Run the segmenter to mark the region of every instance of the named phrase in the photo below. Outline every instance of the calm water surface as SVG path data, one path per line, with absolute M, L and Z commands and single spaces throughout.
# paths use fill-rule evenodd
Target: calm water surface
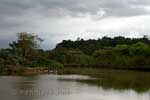
M 138 81 L 125 80 L 127 79 L 122 80 L 122 78 L 119 80 L 109 78 L 105 79 L 105 77 L 93 78 L 88 76 L 76 75 L 39 75 L 37 76 L 30 76 L 26 77 L 20 76 L 0 76 L 0 100 L 150 100 L 150 95 L 149 86 L 150 84 L 146 81 L 150 81 L 148 79 L 143 76 L 142 78 L 143 80 L 139 80 L 137 77 L 133 77 Z M 145 86 L 140 83 L 147 84 Z M 137 88 L 132 87 L 133 84 Z M 144 82 L 143 79 L 144 81 L 145 79 L 145 83 Z M 141 83 L 138 82 L 140 81 Z

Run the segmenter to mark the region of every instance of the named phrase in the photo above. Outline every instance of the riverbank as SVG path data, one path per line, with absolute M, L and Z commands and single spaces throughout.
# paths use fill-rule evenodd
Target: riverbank
M 48 74 L 48 70 L 44 68 L 37 68 L 39 67 L 35 68 L 28 67 L 18 66 L 13 67 L 15 66 L 8 66 L 4 68 L 0 68 L 0 75 L 3 76 L 11 76 L 9 75 L 14 76 L 22 76 L 35 75 L 44 74 Z
M 141 65 L 143 64 L 139 65 L 134 65 L 130 64 L 126 65 L 110 64 L 64 64 L 64 67 L 67 68 L 89 68 L 102 69 L 106 69 L 110 70 L 108 69 L 122 70 L 129 70 L 144 71 L 150 71 L 150 65 Z
M 132 66 L 128 66 L 128 68 L 126 67 L 121 67 L 106 65 L 63 65 L 65 66 L 61 68 L 58 68 L 54 67 L 56 68 L 40 67 L 30 67 L 18 66 L 14 66 L 0 67 L 0 75 L 21 75 L 26 76 L 30 75 L 47 74 L 73 74 L 90 75 L 97 75 L 94 73 L 99 73 L 99 72 L 104 70 L 109 72 L 111 69 L 111 71 L 113 70 L 124 71 L 128 70 L 129 71 L 138 71 L 149 72 L 150 70 L 149 66 L 139 66 L 137 67 L 136 65 L 136 68 Z
M 132 88 L 137 91 L 139 92 L 148 91 L 148 90 L 150 87 L 150 73 L 148 72 L 143 71 L 129 70 L 112 69 L 96 68 L 88 68 L 82 67 L 84 68 L 78 67 L 67 67 L 65 68 L 54 69 L 57 70 L 57 74 L 60 75 L 86 75 L 95 78 L 99 80 L 75 80 L 83 83 L 85 83 L 83 82 L 95 85 L 100 85 L 104 87 L 111 88 L 124 89 L 128 89 Z M 25 68 L 21 68 L 19 71 L 17 68 L 17 71 L 13 69 L 11 74 L 9 70 L 7 73 L 3 74 L 0 75 L 5 76 L 30 76 L 44 74 L 49 74 L 49 70 L 48 70 L 44 68 L 31 68 L 27 67 Z M 143 88 L 138 88 L 141 87 Z

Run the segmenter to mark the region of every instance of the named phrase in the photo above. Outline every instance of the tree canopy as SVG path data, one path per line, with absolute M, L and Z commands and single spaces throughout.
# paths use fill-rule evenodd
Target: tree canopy
M 58 43 L 55 49 L 51 50 L 44 50 L 39 48 L 39 43 L 43 41 L 43 39 L 42 39 L 36 35 L 31 33 L 21 32 L 22 33 L 17 33 L 17 35 L 18 39 L 9 44 L 10 46 L 9 48 L 3 49 L 0 50 L 0 66 L 3 66 L 3 68 L 7 68 L 7 66 L 20 66 L 29 67 L 58 68 L 68 66 L 77 66 L 84 67 L 82 66 L 91 67 L 96 67 L 94 66 L 101 68 L 101 67 L 110 68 L 116 68 L 137 69 L 146 69 L 144 68 L 150 69 L 150 41 L 147 36 L 145 36 L 141 38 L 127 38 L 120 36 L 112 38 L 110 37 L 104 36 L 106 37 L 98 38 L 97 40 L 93 39 L 86 40 L 78 38 L 76 41 L 68 40 L 64 40 L 60 43 Z

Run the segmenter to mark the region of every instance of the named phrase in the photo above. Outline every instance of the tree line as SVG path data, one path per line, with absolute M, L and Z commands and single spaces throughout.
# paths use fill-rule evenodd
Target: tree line
M 105 36 L 101 38 L 96 39 L 92 39 L 86 40 L 78 38 L 76 41 L 68 40 L 63 40 L 60 44 L 59 42 L 53 50 L 46 50 L 39 49 L 39 43 L 43 41 L 44 40 L 34 34 L 27 33 L 25 32 L 20 32 L 22 33 L 17 33 L 17 35 L 18 39 L 15 41 L 9 44 L 9 48 L 1 49 L 0 50 L 0 70 L 1 72 L 7 68 L 8 71 L 8 67 L 14 68 L 17 66 L 30 67 L 35 68 L 39 67 L 48 68 L 63 68 L 67 66 L 71 66 L 90 67 L 99 67 L 110 68 L 114 68 L 141 69 L 145 69 L 145 68 L 149 69 L 150 67 L 150 41 L 147 35 L 141 38 L 127 38 L 120 36 L 112 38 L 110 37 Z
M 86 40 L 78 38 L 77 39 L 76 41 L 68 40 L 64 40 L 60 43 L 57 44 L 56 48 L 66 48 L 70 49 L 70 48 L 74 49 L 78 49 L 82 51 L 86 54 L 93 54 L 93 51 L 95 51 L 99 49 L 111 48 L 116 46 L 118 45 L 122 45 L 127 44 L 125 45 L 130 45 L 134 44 L 138 42 L 141 42 L 145 44 L 150 44 L 150 41 L 148 36 L 146 35 L 145 35 L 141 38 L 126 38 L 122 36 L 115 37 L 113 38 L 107 36 L 101 37 L 103 38 L 99 38 L 96 40 L 97 39 L 92 39 Z

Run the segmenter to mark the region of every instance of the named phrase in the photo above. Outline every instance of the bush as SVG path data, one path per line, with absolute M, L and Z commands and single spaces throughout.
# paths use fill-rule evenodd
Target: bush
M 46 66 L 53 69 L 54 68 L 63 68 L 64 67 L 63 64 L 60 63 L 52 60 L 50 60 L 48 66 Z

